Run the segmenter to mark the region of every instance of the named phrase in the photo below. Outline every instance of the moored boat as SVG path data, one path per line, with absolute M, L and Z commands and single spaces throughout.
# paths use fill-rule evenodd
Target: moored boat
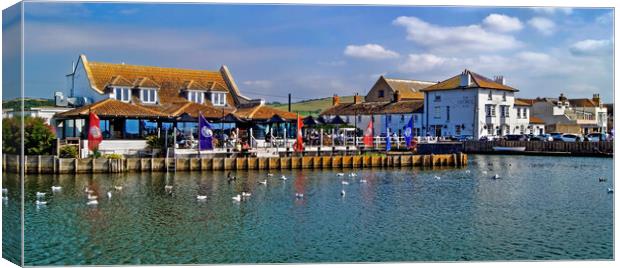
M 494 146 L 493 149 L 495 151 L 502 151 L 517 152 L 521 152 L 525 151 L 526 147 L 508 147 L 498 146 Z

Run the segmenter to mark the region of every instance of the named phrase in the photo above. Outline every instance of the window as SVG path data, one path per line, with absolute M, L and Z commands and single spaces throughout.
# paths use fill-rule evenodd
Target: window
M 503 92 L 502 99 L 502 101 L 506 101 L 506 92 Z
M 357 122 L 360 123 L 361 123 L 362 119 L 362 117 L 360 114 L 357 118 Z
M 379 90 L 378 94 L 380 98 L 385 96 L 385 91 L 383 90 Z
M 128 88 L 122 87 L 124 88 L 114 88 L 114 93 L 115 99 L 125 102 L 129 102 L 130 98 L 130 89 Z
M 434 119 L 440 119 L 441 117 L 441 111 L 440 106 L 435 106 L 434 109 Z
M 402 124 L 405 120 L 405 115 L 401 115 L 400 120 L 400 121 Z
M 492 100 L 492 91 L 489 91 L 488 98 L 488 100 Z
M 523 108 L 522 115 L 523 118 L 528 118 L 528 110 L 527 108 Z
M 211 101 L 214 106 L 222 106 L 226 105 L 226 93 L 222 93 L 216 92 L 211 94 Z
M 516 108 L 517 112 L 517 118 L 521 118 L 521 110 L 523 109 L 519 108 Z
M 450 106 L 446 106 L 446 121 L 450 121 Z
M 187 92 L 188 96 L 188 100 L 196 103 L 200 103 L 200 104 L 204 103 L 204 93 L 199 91 L 189 91 Z
M 500 117 L 504 118 L 508 118 L 509 116 L 509 106 L 505 105 L 501 105 L 500 108 Z
M 440 102 L 441 100 L 441 96 L 439 95 L 435 95 L 434 101 L 436 102 Z
M 486 117 L 495 117 L 496 113 L 495 112 L 495 105 L 485 105 L 486 115 Z
M 142 89 L 141 92 L 141 101 L 144 103 L 156 103 L 157 101 L 157 91 L 154 89 Z
M 461 127 L 460 125 L 456 125 L 455 128 L 455 134 L 457 135 L 461 135 Z

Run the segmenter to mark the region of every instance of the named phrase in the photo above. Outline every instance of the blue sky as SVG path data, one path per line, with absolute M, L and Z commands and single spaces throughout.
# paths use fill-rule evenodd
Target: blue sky
M 269 101 L 285 101 L 287 93 L 291 92 L 295 100 L 330 96 L 335 93 L 340 95 L 365 94 L 380 75 L 399 78 L 439 81 L 455 75 L 467 68 L 486 76 L 504 75 L 508 84 L 519 89 L 522 97 L 550 96 L 555 98 L 562 92 L 571 97 L 591 97 L 592 93 L 599 92 L 605 101 L 611 102 L 613 93 L 613 13 L 612 9 L 427 7 L 378 6 L 224 5 L 195 4 L 25 3 L 25 83 L 27 95 L 35 97 L 51 97 L 54 91 L 65 89 L 64 77 L 79 54 L 84 53 L 92 61 L 217 70 L 221 64 L 229 67 L 242 91 L 251 97 L 261 97 Z

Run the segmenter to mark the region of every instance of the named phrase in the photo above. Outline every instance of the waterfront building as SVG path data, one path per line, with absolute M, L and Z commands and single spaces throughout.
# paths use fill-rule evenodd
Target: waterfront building
M 117 152 L 128 154 L 135 153 L 146 148 L 146 138 L 151 135 L 159 135 L 162 129 L 176 129 L 187 137 L 197 139 L 197 125 L 199 112 L 212 122 L 221 121 L 220 127 L 230 129 L 242 121 L 247 123 L 238 137 L 244 137 L 249 128 L 256 128 L 255 133 L 260 134 L 267 120 L 276 115 L 285 120 L 292 120 L 296 118 L 295 114 L 266 107 L 263 99 L 252 99 L 243 95 L 237 86 L 228 68 L 224 65 L 217 71 L 199 70 L 133 65 L 121 63 L 90 62 L 85 55 L 80 55 L 70 74 L 66 75 L 69 98 L 73 100 L 74 109 L 55 115 L 56 127 L 61 129 L 59 139 L 78 138 L 85 144 L 81 148 L 87 148 L 86 131 L 88 114 L 92 112 L 99 116 L 104 139 L 100 146 L 100 151 Z M 221 120 L 228 115 L 232 121 Z M 56 102 L 62 103 L 63 99 Z
M 557 98 L 538 98 L 533 100 L 532 109 L 532 114 L 537 117 L 541 118 L 545 122 L 548 132 L 559 132 L 585 134 L 596 132 L 608 132 L 608 126 L 607 109 L 602 103 L 599 94 L 594 94 L 591 99 L 585 98 L 571 99 L 567 98 L 563 93 Z

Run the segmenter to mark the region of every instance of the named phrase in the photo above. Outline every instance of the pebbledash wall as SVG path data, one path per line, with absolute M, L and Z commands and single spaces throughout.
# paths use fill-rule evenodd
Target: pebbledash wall
M 368 155 L 342 156 L 312 156 L 256 158 L 185 158 L 169 159 L 169 167 L 176 167 L 176 171 L 249 170 L 304 169 L 321 168 L 360 168 L 383 167 L 461 167 L 467 165 L 467 155 L 460 153 L 452 154 L 426 155 L 413 155 L 409 154 L 376 156 Z M 19 155 L 3 155 L 3 170 L 7 172 L 18 172 L 23 167 L 26 174 L 109 173 L 167 171 L 166 158 L 91 159 L 60 158 L 53 156 L 24 156 L 24 160 Z

